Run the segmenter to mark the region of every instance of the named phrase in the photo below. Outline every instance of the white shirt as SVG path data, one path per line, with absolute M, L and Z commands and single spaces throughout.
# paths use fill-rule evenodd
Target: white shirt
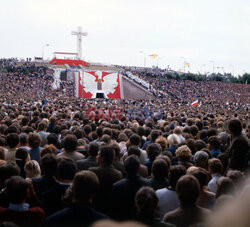
M 159 215 L 161 220 L 163 220 L 165 214 L 169 212 L 174 210 L 179 207 L 180 203 L 176 193 L 175 191 L 165 188 L 156 191 L 156 194 L 159 200 Z
M 217 187 L 217 180 L 223 175 L 219 174 L 212 174 L 211 177 L 212 175 L 212 179 L 209 181 L 208 186 L 209 191 L 214 192 L 212 193 L 216 193 Z

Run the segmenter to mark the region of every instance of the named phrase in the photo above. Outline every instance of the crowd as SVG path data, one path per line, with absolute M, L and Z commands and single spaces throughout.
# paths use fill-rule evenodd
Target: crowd
M 133 72 L 149 83 L 156 89 L 163 92 L 164 97 L 149 101 L 121 100 L 80 100 L 73 97 L 73 86 L 72 82 L 62 83 L 60 89 L 52 90 L 53 76 L 47 70 L 33 73 L 1 73 L 0 110 L 0 226 L 150 226 L 158 227 L 162 226 L 249 226 L 250 185 L 249 179 L 250 157 L 250 129 L 248 108 L 249 98 L 247 94 L 249 86 L 245 85 L 226 84 L 217 82 L 200 82 L 167 80 L 164 82 L 153 73 Z M 197 98 L 202 101 L 202 105 L 192 108 L 187 104 Z

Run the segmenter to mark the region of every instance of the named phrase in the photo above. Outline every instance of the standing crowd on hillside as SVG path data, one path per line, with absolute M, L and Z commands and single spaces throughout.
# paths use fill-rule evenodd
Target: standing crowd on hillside
M 249 178 L 250 164 L 250 137 L 248 85 L 225 84 L 218 82 L 208 82 L 176 81 L 172 80 L 160 81 L 153 75 L 141 75 L 145 80 L 164 93 L 164 97 L 149 101 L 131 100 L 81 100 L 73 97 L 73 85 L 69 83 L 62 83 L 60 89 L 52 90 L 53 76 L 46 72 L 37 72 L 32 74 L 8 73 L 0 73 L 1 86 L 0 95 L 0 226 L 155 226 L 219 226 L 248 226 L 249 222 L 250 186 Z M 197 98 L 202 101 L 200 106 L 191 107 L 187 104 Z

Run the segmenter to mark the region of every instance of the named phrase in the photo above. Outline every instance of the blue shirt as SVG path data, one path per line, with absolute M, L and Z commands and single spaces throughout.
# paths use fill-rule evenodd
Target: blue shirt
M 217 158 L 218 155 L 221 154 L 221 153 L 220 149 L 213 149 L 210 151 L 213 158 Z
M 40 165 L 40 152 L 42 149 L 42 147 L 38 147 L 36 148 L 31 148 L 29 151 L 31 160 L 36 160 Z

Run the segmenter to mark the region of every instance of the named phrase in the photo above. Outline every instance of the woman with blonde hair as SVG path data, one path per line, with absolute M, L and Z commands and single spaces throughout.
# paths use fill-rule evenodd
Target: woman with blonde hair
M 26 174 L 26 178 L 40 177 L 41 175 L 41 170 L 39 165 L 37 161 L 33 160 L 31 160 L 27 162 L 24 167 L 24 170 Z

